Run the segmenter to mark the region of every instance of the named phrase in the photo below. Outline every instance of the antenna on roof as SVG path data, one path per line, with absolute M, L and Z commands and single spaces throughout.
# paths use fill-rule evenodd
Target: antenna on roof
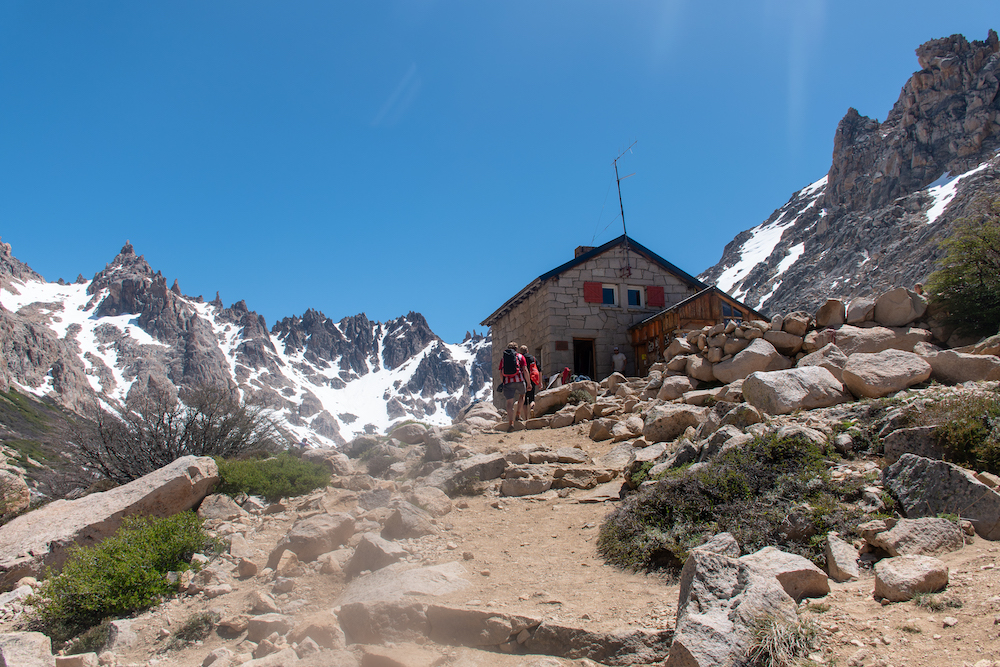
M 617 161 L 624 156 L 626 152 L 631 153 L 631 149 L 637 144 L 637 139 L 617 157 L 613 161 L 618 189 L 620 208 L 623 226 L 625 258 L 625 265 L 622 270 L 623 277 L 630 277 L 631 271 L 628 240 L 623 207 L 620 185 L 620 181 L 635 175 L 635 172 L 620 178 L 617 166 Z

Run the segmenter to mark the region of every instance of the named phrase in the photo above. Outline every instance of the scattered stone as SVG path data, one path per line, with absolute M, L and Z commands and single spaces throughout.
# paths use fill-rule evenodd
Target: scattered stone
M 835 534 L 831 532 L 827 536 L 824 547 L 828 576 L 837 582 L 844 582 L 854 580 L 859 577 L 858 552 L 852 545 L 841 539 Z
M 353 555 L 344 568 L 344 573 L 347 578 L 352 578 L 365 571 L 373 572 L 387 566 L 405 559 L 408 554 L 398 543 L 384 539 L 376 533 L 365 533 L 356 547 Z
M 324 513 L 298 520 L 276 546 L 269 556 L 267 567 L 274 568 L 286 550 L 293 552 L 299 560 L 307 562 L 315 560 L 320 554 L 326 553 L 346 543 L 354 533 L 355 518 L 343 513 L 333 514 Z

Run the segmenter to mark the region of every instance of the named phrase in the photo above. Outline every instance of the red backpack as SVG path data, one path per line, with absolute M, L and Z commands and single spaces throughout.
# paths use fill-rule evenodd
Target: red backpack
M 529 354 L 526 358 L 529 370 L 529 374 L 532 384 L 539 385 L 541 381 L 540 374 L 537 367 L 535 358 Z

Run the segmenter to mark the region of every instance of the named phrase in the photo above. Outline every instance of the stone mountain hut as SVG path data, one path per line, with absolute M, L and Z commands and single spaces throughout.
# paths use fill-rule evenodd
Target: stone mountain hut
M 623 235 L 599 247 L 577 247 L 574 259 L 536 278 L 480 323 L 491 328 L 493 348 L 493 386 L 500 382 L 498 367 L 500 355 L 510 340 L 526 345 L 537 360 L 543 375 L 556 374 L 568 366 L 572 373 L 599 379 L 612 373 L 611 356 L 616 345 L 627 355 L 626 374 L 635 374 L 651 364 L 648 340 L 634 340 L 629 328 L 702 293 L 711 301 L 707 308 L 703 306 L 698 310 L 723 317 L 722 300 L 728 305 L 727 318 L 740 319 L 749 309 L 722 292 L 703 283 L 629 237 Z

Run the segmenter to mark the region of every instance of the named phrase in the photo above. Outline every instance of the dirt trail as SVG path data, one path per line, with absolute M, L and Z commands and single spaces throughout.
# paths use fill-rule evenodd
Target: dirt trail
M 553 491 L 536 497 L 504 498 L 491 494 L 455 499 L 453 512 L 437 520 L 439 534 L 403 541 L 415 565 L 461 561 L 472 587 L 436 600 L 450 605 L 517 613 L 592 630 L 631 628 L 665 629 L 674 627 L 678 585 L 665 575 L 627 572 L 604 564 L 596 552 L 597 530 L 614 503 L 580 503 L 586 492 L 574 490 L 564 497 Z M 834 585 L 829 597 L 802 603 L 802 616 L 818 623 L 822 630 L 823 660 L 838 665 L 856 664 L 886 666 L 974 665 L 981 660 L 1000 660 L 1000 562 L 1000 544 L 977 539 L 963 550 L 941 557 L 951 567 L 951 584 L 942 596 L 962 605 L 933 612 L 911 602 L 883 606 L 873 600 L 874 580 L 870 570 L 859 581 Z M 163 629 L 174 631 L 192 614 L 212 608 L 225 617 L 247 612 L 247 597 L 255 588 L 270 591 L 273 583 L 259 577 L 237 582 L 235 592 L 212 599 L 182 596 L 138 617 L 134 623 L 140 639 L 132 648 L 119 653 L 119 663 L 197 667 L 211 650 L 224 646 L 240 653 L 240 641 L 212 634 L 205 642 L 164 652 L 169 639 L 161 638 Z M 554 447 L 579 446 L 596 459 L 614 445 L 589 441 L 582 426 L 563 429 L 466 436 L 460 445 L 478 452 L 507 451 L 529 443 Z M 283 612 L 299 616 L 332 608 L 343 589 L 343 581 L 311 571 L 296 579 L 293 592 L 276 596 Z M 536 656 L 507 656 L 460 648 L 425 645 L 411 650 L 440 656 L 440 664 L 497 666 L 595 664 Z M 292 512 L 263 517 L 252 541 L 261 565 L 274 544 L 295 520 Z M 945 617 L 954 617 L 956 624 L 945 628 Z

